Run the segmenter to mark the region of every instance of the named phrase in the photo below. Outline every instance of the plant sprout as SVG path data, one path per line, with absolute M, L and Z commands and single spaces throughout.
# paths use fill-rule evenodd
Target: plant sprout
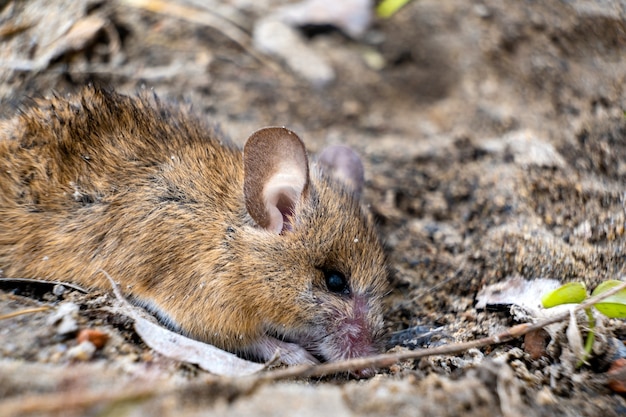
M 542 304 L 544 308 L 549 308 L 560 305 L 567 304 L 579 304 L 589 297 L 584 283 L 580 282 L 570 282 L 546 294 L 542 298 Z M 610 318 L 626 318 L 626 288 L 593 305 L 600 313 Z M 592 308 L 587 308 L 586 311 L 589 322 L 589 331 L 585 342 L 584 351 L 585 352 L 577 366 L 581 366 L 586 360 L 590 356 L 595 338 L 595 323 Z M 595 288 L 591 295 L 594 296 L 601 294 L 623 283 L 618 280 L 610 280 L 602 283 Z

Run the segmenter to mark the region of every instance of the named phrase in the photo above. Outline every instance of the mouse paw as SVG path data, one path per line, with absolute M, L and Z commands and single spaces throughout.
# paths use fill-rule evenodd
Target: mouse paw
M 280 361 L 286 365 L 307 364 L 316 364 L 320 362 L 310 353 L 302 347 L 294 343 L 290 343 L 268 336 L 264 336 L 246 348 L 245 352 L 264 361 L 270 361 L 278 354 Z

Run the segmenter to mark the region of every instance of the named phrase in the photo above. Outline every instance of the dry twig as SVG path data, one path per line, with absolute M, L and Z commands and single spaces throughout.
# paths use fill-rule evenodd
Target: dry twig
M 261 374 L 258 378 L 269 381 L 316 376 L 321 376 L 370 368 L 386 368 L 402 361 L 419 359 L 430 356 L 459 354 L 468 350 L 507 342 L 555 323 L 568 320 L 570 316 L 569 310 L 550 318 L 533 323 L 525 323 L 514 326 L 499 334 L 484 338 L 467 342 L 447 345 L 434 348 L 415 350 L 390 354 L 382 354 L 369 357 L 352 359 L 338 362 L 325 363 L 317 365 L 302 365 L 271 371 Z M 620 285 L 589 299 L 585 302 L 574 307 L 573 312 L 587 309 L 606 298 L 626 288 L 626 281 Z
M 2 315 L 0 315 L 0 320 L 8 319 L 16 317 L 22 315 L 40 312 L 49 310 L 52 307 L 48 306 L 40 306 L 42 307 L 29 308 L 9 313 Z
M 402 361 L 418 359 L 429 356 L 458 354 L 468 350 L 506 342 L 520 337 L 528 333 L 569 318 L 570 310 L 552 317 L 535 323 L 526 323 L 514 326 L 497 335 L 477 340 L 434 348 L 417 350 L 392 354 L 382 354 L 376 356 L 310 366 L 304 365 L 275 370 L 244 377 L 217 377 L 209 374 L 202 383 L 194 382 L 182 387 L 170 388 L 162 388 L 159 383 L 133 389 L 125 389 L 104 394 L 100 391 L 85 391 L 70 393 L 59 393 L 39 394 L 22 396 L 5 401 L 0 408 L 0 416 L 15 416 L 27 413 L 63 412 L 85 410 L 100 404 L 133 400 L 140 402 L 148 399 L 170 394 L 181 394 L 187 391 L 200 390 L 205 386 L 213 391 L 219 386 L 228 388 L 231 396 L 250 394 L 265 383 L 288 379 L 321 376 L 370 368 L 385 368 Z M 626 288 L 626 282 L 600 295 L 591 298 L 587 301 L 573 308 L 573 312 L 589 308 L 600 301 Z
M 88 290 L 78 285 L 67 282 L 50 280 L 46 280 L 30 278 L 0 278 L 0 283 L 4 282 L 11 283 L 33 284 L 52 285 L 61 285 L 65 287 L 70 288 L 85 294 L 88 293 Z

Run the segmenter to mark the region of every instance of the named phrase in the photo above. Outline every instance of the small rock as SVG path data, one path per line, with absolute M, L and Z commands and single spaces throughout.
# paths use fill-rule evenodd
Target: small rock
M 367 49 L 362 52 L 362 56 L 366 65 L 371 69 L 378 71 L 384 69 L 387 64 L 384 56 L 374 49 Z
M 553 406 L 558 404 L 558 400 L 554 394 L 550 390 L 548 386 L 544 386 L 541 390 L 537 392 L 535 399 L 538 405 L 545 406 Z
M 105 345 L 109 338 L 108 334 L 96 329 L 82 329 L 77 336 L 77 341 L 80 343 L 87 341 L 91 342 L 97 349 L 101 349 Z
M 544 138 L 539 137 L 535 132 L 529 130 L 513 131 L 506 135 L 504 139 L 516 163 L 525 167 L 534 166 L 549 168 L 561 168 L 565 166 L 565 161 L 555 148 Z
M 89 341 L 84 341 L 73 347 L 67 351 L 67 355 L 69 359 L 81 361 L 87 361 L 91 359 L 97 349 L 95 345 Z
M 526 167 L 534 166 L 546 168 L 563 168 L 566 164 L 565 160 L 548 140 L 539 136 L 536 132 L 527 129 L 510 132 L 502 137 L 498 138 L 484 140 L 479 146 L 483 150 L 488 153 L 497 154 L 508 154 L 516 164 Z
M 78 326 L 75 319 L 70 316 L 65 316 L 61 321 L 57 327 L 57 334 L 62 335 L 66 335 L 74 333 L 78 330 Z
M 610 389 L 611 389 L 615 392 L 622 393 L 622 394 L 626 393 L 626 359 L 621 358 L 614 361 L 611 366 L 607 374 L 607 383 Z
M 490 11 L 488 7 L 483 4 L 475 4 L 473 8 L 473 12 L 478 16 L 481 18 L 486 19 L 492 16 L 492 12 Z
M 273 17 L 268 17 L 259 20 L 254 27 L 253 38 L 255 46 L 259 51 L 279 57 L 296 73 L 317 87 L 323 87 L 335 79 L 335 73 L 331 66 L 318 54 L 306 44 L 304 40 L 294 28 L 283 22 Z
M 58 297 L 62 296 L 66 291 L 66 287 L 61 284 L 57 284 L 53 286 L 52 292 L 53 294 Z
M 588 240 L 592 238 L 593 234 L 592 226 L 588 219 L 586 220 L 581 223 L 573 230 L 572 234 L 577 237 Z
M 443 222 L 439 222 L 427 220 L 414 220 L 409 223 L 409 230 L 413 233 L 420 237 L 430 239 L 434 242 L 442 245 L 448 250 L 452 252 L 458 251 L 463 243 L 463 237 L 458 230 Z M 425 204 L 429 205 L 429 209 L 434 212 L 444 213 L 447 204 L 445 199 L 437 193 L 433 193 Z
M 63 336 L 76 332 L 78 330 L 78 326 L 76 322 L 76 318 L 79 308 L 76 304 L 69 302 L 61 304 L 48 318 L 46 323 L 49 325 L 57 325 L 56 334 Z

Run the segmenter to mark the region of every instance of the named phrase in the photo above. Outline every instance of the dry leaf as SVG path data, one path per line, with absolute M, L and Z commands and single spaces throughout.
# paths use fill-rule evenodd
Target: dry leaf
M 550 336 L 548 332 L 543 329 L 527 333 L 524 338 L 524 351 L 528 353 L 533 360 L 537 360 L 543 357 L 549 356 L 546 350 L 548 344 L 550 340 Z
M 477 301 L 476 308 L 483 309 L 489 306 L 493 306 L 504 305 L 502 306 L 516 305 L 532 311 L 542 309 L 541 302 L 541 297 L 548 292 L 557 288 L 561 285 L 558 281 L 553 279 L 539 278 L 531 280 L 526 280 L 520 277 L 509 277 L 504 281 L 484 287 L 477 295 Z
M 566 334 L 569 345 L 569 347 L 574 354 L 575 358 L 585 358 L 586 356 L 583 339 L 577 321 L 575 312 L 572 309 L 570 312 L 570 319 Z
M 264 369 L 266 365 L 244 360 L 231 353 L 222 350 L 210 345 L 186 337 L 168 330 L 137 315 L 130 315 L 135 321 L 134 327 L 138 334 L 147 345 L 164 356 L 184 362 L 194 364 L 211 373 L 224 376 L 243 376 L 252 374 Z
M 188 338 L 180 334 L 171 331 L 159 325 L 152 322 L 152 318 L 144 318 L 148 314 L 143 310 L 130 304 L 122 295 L 118 286 L 109 275 L 102 271 L 106 275 L 113 287 L 114 293 L 120 304 L 118 312 L 133 319 L 136 332 L 150 348 L 165 356 L 182 362 L 195 364 L 207 371 L 217 375 L 234 377 L 249 375 L 265 369 L 266 365 L 245 360 L 231 353 L 202 342 Z
M 373 11 L 373 2 L 370 0 L 344 0 L 340 1 L 332 0 L 305 0 L 299 3 L 291 4 L 282 7 L 276 13 L 279 19 L 292 26 L 319 25 L 333 25 L 340 29 L 345 33 L 354 38 L 358 38 L 362 37 L 368 28 L 372 19 Z

